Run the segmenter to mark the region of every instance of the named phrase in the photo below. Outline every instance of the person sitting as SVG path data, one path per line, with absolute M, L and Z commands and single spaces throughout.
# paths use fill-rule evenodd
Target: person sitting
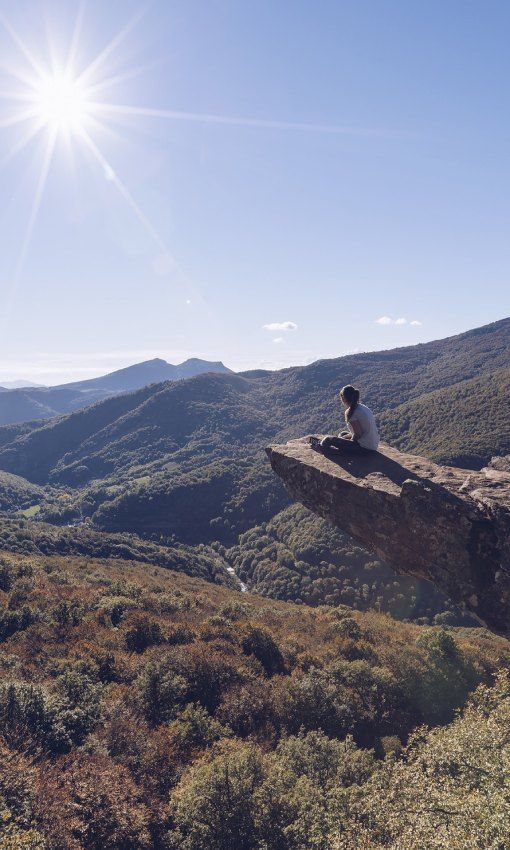
M 348 430 L 340 433 L 337 437 L 331 436 L 325 436 L 316 446 L 324 450 L 335 449 L 343 453 L 356 454 L 360 455 L 377 450 L 379 443 L 379 436 L 374 414 L 368 407 L 360 402 L 360 394 L 359 390 L 350 385 L 345 385 L 340 392 L 340 398 L 345 408 L 345 420 Z

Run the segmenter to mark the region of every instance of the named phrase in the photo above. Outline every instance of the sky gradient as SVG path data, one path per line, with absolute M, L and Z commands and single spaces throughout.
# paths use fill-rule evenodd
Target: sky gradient
M 3 322 L 0 338 L 0 380 L 23 378 L 50 384 L 100 374 L 157 355 L 176 363 L 192 355 L 222 361 L 234 369 L 282 367 L 352 352 L 412 344 L 456 333 L 509 315 L 510 112 L 508 106 L 510 6 L 504 2 L 377 0 L 279 0 L 160 0 L 144 4 L 127 0 L 87 0 L 74 56 L 79 74 L 138 13 L 142 13 L 97 70 L 96 80 L 118 78 L 96 96 L 103 106 L 90 131 L 97 153 L 72 134 L 69 145 L 59 133 L 30 237 L 24 245 L 49 132 L 46 126 L 21 150 L 15 151 L 31 122 L 6 126 L 21 105 L 6 95 L 19 88 L 11 73 L 31 69 L 9 31 L 0 22 L 0 306 Z M 81 3 L 65 0 L 0 0 L 0 10 L 44 69 L 49 66 L 49 48 L 63 57 L 68 53 Z M 133 112 L 109 111 L 103 104 L 122 104 Z M 164 118 L 166 111 L 188 114 Z

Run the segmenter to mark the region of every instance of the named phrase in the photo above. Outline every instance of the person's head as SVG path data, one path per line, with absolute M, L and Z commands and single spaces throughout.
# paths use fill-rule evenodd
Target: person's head
M 359 390 L 350 385 L 345 385 L 340 392 L 340 397 L 342 402 L 346 408 L 345 415 L 346 421 L 350 419 L 356 407 L 359 402 L 360 394 Z

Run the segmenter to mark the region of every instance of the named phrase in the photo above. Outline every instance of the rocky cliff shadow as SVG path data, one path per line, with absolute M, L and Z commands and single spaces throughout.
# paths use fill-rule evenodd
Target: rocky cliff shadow
M 430 483 L 430 479 L 419 475 L 415 472 L 380 452 L 371 452 L 364 455 L 349 455 L 333 448 L 327 451 L 323 451 L 316 449 L 311 449 L 325 457 L 347 472 L 352 476 L 358 478 L 365 478 L 371 474 L 377 473 L 383 475 L 396 485 L 401 486 L 407 480 L 411 480 Z

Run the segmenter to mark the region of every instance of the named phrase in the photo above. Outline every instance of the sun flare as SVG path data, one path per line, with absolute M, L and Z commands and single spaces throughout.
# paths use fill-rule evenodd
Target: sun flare
M 119 48 L 145 13 L 145 4 L 86 65 L 79 59 L 85 3 L 80 2 L 72 34 L 67 45 L 59 45 L 50 31 L 46 42 L 33 48 L 13 26 L 0 8 L 0 34 L 5 32 L 15 50 L 15 60 L 0 62 L 0 84 L 8 80 L 5 88 L 0 87 L 0 132 L 10 138 L 9 149 L 0 156 L 0 171 L 26 148 L 32 146 L 39 163 L 35 186 L 7 301 L 0 313 L 0 330 L 8 315 L 19 285 L 56 152 L 66 151 L 71 162 L 78 150 L 95 164 L 137 218 L 161 256 L 172 257 L 172 253 L 150 219 L 119 175 L 103 149 L 102 138 L 122 138 L 127 129 L 126 124 L 119 129 L 119 121 L 132 122 L 137 119 L 156 119 L 263 129 L 333 134 L 366 135 L 369 131 L 353 128 L 195 112 L 111 102 L 108 92 L 144 71 L 144 67 L 123 66 L 119 56 Z
M 34 104 L 37 115 L 50 129 L 57 130 L 73 131 L 78 132 L 83 129 L 88 113 L 88 105 L 85 91 L 80 85 L 78 81 L 65 73 L 61 72 L 48 77 L 41 78 L 34 88 Z

